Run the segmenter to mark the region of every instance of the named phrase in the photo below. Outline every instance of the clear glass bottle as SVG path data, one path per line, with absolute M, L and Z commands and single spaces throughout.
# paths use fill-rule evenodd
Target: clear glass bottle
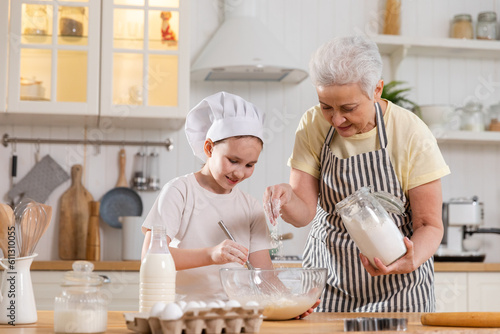
M 459 14 L 454 16 L 451 25 L 450 34 L 452 38 L 469 39 L 474 39 L 474 34 L 471 15 L 467 14 Z
M 152 306 L 157 302 L 161 302 L 170 303 L 175 301 L 175 286 L 176 270 L 173 258 L 169 251 L 167 241 L 166 226 L 153 226 L 151 233 L 151 241 L 147 252 L 142 260 L 140 270 L 140 289 L 139 312 L 149 312 Z
M 363 187 L 344 199 L 336 205 L 336 212 L 340 215 L 345 226 L 350 236 L 362 254 L 366 256 L 370 261 L 372 265 L 376 266 L 374 262 L 375 257 L 379 258 L 382 262 L 386 266 L 395 261 L 406 253 L 406 247 L 403 240 L 403 235 L 389 215 L 387 211 L 403 215 L 404 213 L 404 207 L 400 200 L 389 193 L 383 192 L 372 193 L 371 187 Z
M 482 12 L 478 14 L 478 18 L 476 28 L 476 38 L 484 40 L 497 40 L 497 21 L 496 23 L 497 18 L 495 12 Z
M 61 36 L 72 36 L 79 37 L 83 36 L 83 27 L 85 20 L 85 7 L 78 7 L 62 6 L 58 9 L 60 10 L 59 31 Z
M 155 191 L 160 189 L 159 166 L 159 155 L 156 151 L 149 153 L 147 167 L 148 165 L 147 176 L 147 180 L 148 184 L 147 186 L 148 190 L 152 190 Z
M 55 333 L 102 333 L 106 331 L 107 325 L 107 302 L 100 293 L 100 289 L 104 281 L 102 277 L 96 274 L 92 273 L 94 266 L 91 262 L 85 261 L 75 261 L 72 266 L 73 270 L 65 274 L 62 286 L 63 289 L 61 295 L 55 298 L 54 311 L 54 329 Z
M 135 154 L 134 159 L 134 168 L 133 187 L 137 190 L 147 190 L 147 178 L 146 174 L 147 170 L 147 158 L 145 153 L 141 150 Z

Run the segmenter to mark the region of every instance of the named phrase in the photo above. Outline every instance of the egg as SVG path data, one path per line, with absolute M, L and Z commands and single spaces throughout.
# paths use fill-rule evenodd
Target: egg
M 222 300 L 215 300 L 216 303 L 218 303 L 219 307 L 223 308 L 224 306 L 225 308 L 225 302 Z
M 252 307 L 258 307 L 259 305 L 259 303 L 255 301 L 248 301 L 245 306 Z
M 165 307 L 160 316 L 161 320 L 175 320 L 180 319 L 183 315 L 184 314 L 180 306 L 176 303 L 170 303 L 165 306 Z
M 177 303 L 181 309 L 185 309 L 187 305 L 187 302 L 182 300 L 180 301 L 177 302 Z
M 206 305 L 210 308 L 221 308 L 220 304 L 215 301 L 212 301 L 210 302 Z
M 156 302 L 152 307 L 150 311 L 150 316 L 153 317 L 157 317 L 161 314 L 164 309 L 166 305 L 166 303 L 164 302 Z
M 226 308 L 227 307 L 241 307 L 241 305 L 238 301 L 234 300 L 230 300 L 225 303 Z
M 200 308 L 206 308 L 207 307 L 207 303 L 203 301 L 201 301 L 199 302 Z
M 187 310 L 197 309 L 200 308 L 200 304 L 198 302 L 194 301 L 189 301 L 191 302 L 188 302 L 185 308 Z

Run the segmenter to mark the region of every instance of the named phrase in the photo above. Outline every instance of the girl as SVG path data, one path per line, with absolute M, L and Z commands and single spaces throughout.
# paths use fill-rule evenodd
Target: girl
M 144 256 L 149 246 L 152 225 L 161 224 L 166 225 L 168 243 L 177 269 L 176 286 L 176 294 L 203 295 L 218 299 L 226 299 L 219 277 L 219 268 L 242 266 L 248 259 L 254 267 L 265 269 L 273 269 L 269 254 L 270 240 L 264 212 L 260 203 L 254 198 L 238 189 L 236 185 L 252 175 L 263 147 L 263 128 L 264 114 L 252 104 L 235 95 L 221 92 L 206 98 L 190 111 L 186 119 L 185 129 L 188 141 L 195 155 L 205 162 L 201 170 L 172 180 L 164 186 L 142 226 L 145 237 L 142 254 Z M 237 242 L 228 240 L 218 224 L 222 220 Z

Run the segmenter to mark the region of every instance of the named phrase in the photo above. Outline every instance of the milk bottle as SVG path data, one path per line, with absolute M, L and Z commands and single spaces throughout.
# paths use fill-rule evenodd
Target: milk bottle
M 151 234 L 151 241 L 147 252 L 142 261 L 140 269 L 140 293 L 139 312 L 149 312 L 152 306 L 157 302 L 174 302 L 175 298 L 175 286 L 176 268 L 172 256 L 169 251 L 167 243 L 166 228 L 163 226 L 153 226 Z

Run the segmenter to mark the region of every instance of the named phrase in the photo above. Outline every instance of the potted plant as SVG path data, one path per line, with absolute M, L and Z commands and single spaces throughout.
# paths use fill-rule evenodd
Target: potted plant
M 381 98 L 386 99 L 404 108 L 412 111 L 418 114 L 419 110 L 419 106 L 414 102 L 407 98 L 407 93 L 412 89 L 408 87 L 402 89 L 401 86 L 407 83 L 403 81 L 391 81 L 385 85 L 384 85 L 382 93 Z

